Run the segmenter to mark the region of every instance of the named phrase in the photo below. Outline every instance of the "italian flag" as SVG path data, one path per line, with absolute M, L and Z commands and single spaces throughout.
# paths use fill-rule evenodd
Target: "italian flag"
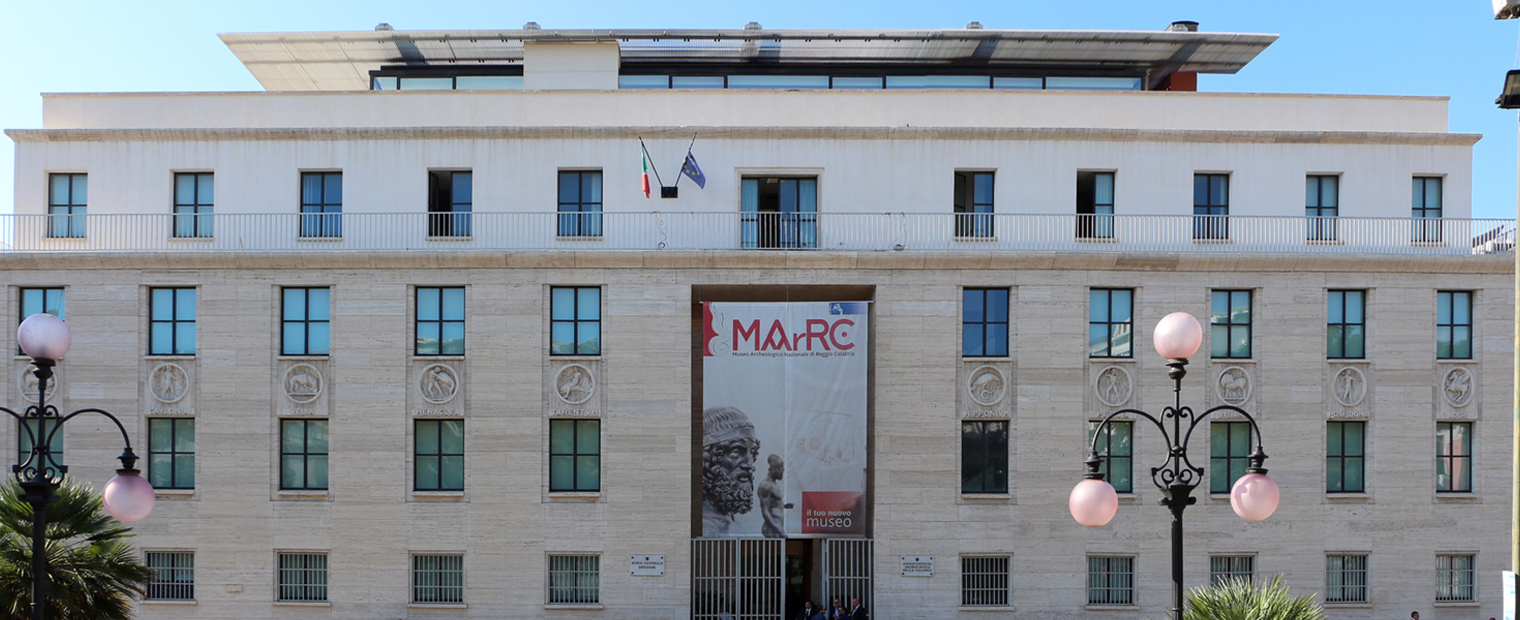
M 647 154 L 641 154 L 641 159 L 642 175 L 641 173 L 642 191 L 646 194 L 646 199 L 650 198 L 651 190 L 648 175 L 648 171 Z

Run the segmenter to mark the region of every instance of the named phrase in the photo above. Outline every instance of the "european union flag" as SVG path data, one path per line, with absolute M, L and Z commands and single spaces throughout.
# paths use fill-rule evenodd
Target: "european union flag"
M 693 155 L 688 153 L 681 172 L 692 179 L 700 188 L 705 188 L 705 177 Z

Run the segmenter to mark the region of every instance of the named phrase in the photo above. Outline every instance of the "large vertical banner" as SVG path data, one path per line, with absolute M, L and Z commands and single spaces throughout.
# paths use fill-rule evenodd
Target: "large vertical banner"
M 865 536 L 866 513 L 868 318 L 868 302 L 765 303 L 709 303 L 703 305 L 703 537 L 810 537 Z

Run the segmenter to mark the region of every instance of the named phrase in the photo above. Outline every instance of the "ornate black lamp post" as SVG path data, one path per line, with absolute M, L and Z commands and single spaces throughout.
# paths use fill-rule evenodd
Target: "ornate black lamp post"
M 49 381 L 53 376 L 53 368 L 71 346 L 72 340 L 68 327 L 62 320 L 48 314 L 36 314 L 27 318 L 18 329 L 18 342 L 23 352 L 33 359 L 34 375 L 38 380 L 36 404 L 27 406 L 21 415 L 5 407 L 0 409 L 15 419 L 32 444 L 31 452 L 23 462 L 13 466 L 13 474 L 23 492 L 20 498 L 33 508 L 32 557 L 32 619 L 44 620 L 45 595 L 48 578 L 46 549 L 47 505 L 58 500 L 56 493 L 68 469 L 54 459 L 50 448 L 52 441 L 64 423 L 80 414 L 97 413 L 109 418 L 121 431 L 126 447 L 119 458 L 122 464 L 115 477 L 106 484 L 103 494 L 103 504 L 112 516 L 124 522 L 139 521 L 151 511 L 155 498 L 151 485 L 141 477 L 135 465 L 138 458 L 132 450 L 128 434 L 119 419 L 107 411 L 95 408 L 80 409 L 62 416 L 55 406 L 46 403 Z
M 1250 456 L 1247 471 L 1231 488 L 1231 504 L 1236 513 L 1248 521 L 1262 521 L 1276 510 L 1279 498 L 1277 486 L 1267 475 L 1263 464 L 1267 457 L 1261 446 L 1261 434 L 1255 419 L 1243 409 L 1229 405 L 1220 405 L 1197 414 L 1189 407 L 1181 405 L 1181 380 L 1185 375 L 1188 358 L 1196 352 L 1202 342 L 1202 331 L 1198 321 L 1190 314 L 1178 312 L 1164 317 L 1155 329 L 1154 340 L 1157 351 L 1167 359 L 1168 375 L 1174 382 L 1174 404 L 1163 409 L 1159 417 L 1138 409 L 1123 409 L 1110 414 L 1096 428 L 1084 478 L 1073 491 L 1069 499 L 1070 512 L 1078 522 L 1089 527 L 1100 527 L 1108 523 L 1117 512 L 1118 494 L 1100 471 L 1103 462 L 1098 452 L 1098 442 L 1115 416 L 1132 414 L 1154 422 L 1167 446 L 1168 456 L 1161 466 L 1151 468 L 1152 480 L 1164 495 L 1159 503 L 1170 508 L 1172 515 L 1172 543 L 1173 619 L 1182 620 L 1185 605 L 1183 579 L 1183 511 L 1198 500 L 1191 494 L 1203 478 L 1204 469 L 1190 462 L 1187 450 L 1193 431 L 1205 418 L 1221 410 L 1242 415 L 1251 425 L 1257 448 Z

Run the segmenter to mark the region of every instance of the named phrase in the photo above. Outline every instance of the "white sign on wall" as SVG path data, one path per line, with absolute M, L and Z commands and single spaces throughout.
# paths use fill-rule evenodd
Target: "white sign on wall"
M 901 575 L 905 577 L 932 577 L 934 569 L 934 556 L 900 556 Z
M 1509 571 L 1503 571 L 1502 574 L 1503 585 L 1502 589 L 1503 595 L 1503 616 L 1504 620 L 1516 620 L 1516 573 Z
M 663 576 L 665 573 L 665 555 L 632 555 L 630 558 L 630 574 L 634 576 Z

